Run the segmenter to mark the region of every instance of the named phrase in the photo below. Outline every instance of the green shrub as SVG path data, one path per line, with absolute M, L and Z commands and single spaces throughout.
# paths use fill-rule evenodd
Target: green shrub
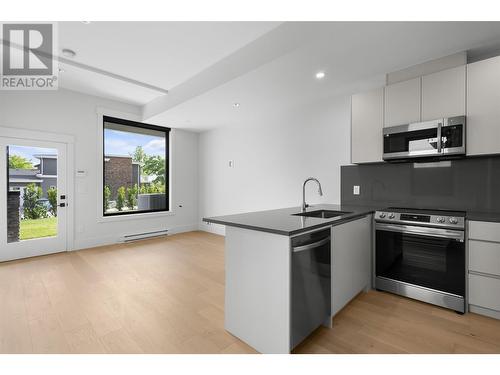
M 160 182 L 155 182 L 157 183 L 143 184 L 142 184 L 139 190 L 139 194 L 150 194 L 165 193 L 166 189 L 164 184 Z
M 137 204 L 137 199 L 138 189 L 137 185 L 133 185 L 135 186 L 131 188 L 127 188 L 126 194 L 127 198 L 127 205 L 130 210 L 133 210 L 134 208 Z
M 48 212 L 46 207 L 41 204 L 37 204 L 34 208 L 30 213 L 30 217 L 27 219 L 44 219 L 49 217 Z M 25 217 L 26 219 L 26 214 Z
M 31 183 L 24 189 L 23 198 L 23 203 L 24 219 L 36 219 L 43 218 L 47 217 L 47 211 L 45 207 L 38 201 L 42 196 L 42 191 L 41 187 Z
M 109 210 L 110 199 L 111 195 L 111 190 L 107 184 L 104 188 L 104 207 L 105 211 Z
M 52 187 L 47 190 L 47 195 L 51 208 L 50 206 L 50 210 L 53 216 L 57 216 L 57 188 Z
M 125 187 L 121 186 L 123 187 L 118 188 L 117 192 L 116 207 L 119 211 L 122 211 L 124 207 L 125 203 L 126 192 Z

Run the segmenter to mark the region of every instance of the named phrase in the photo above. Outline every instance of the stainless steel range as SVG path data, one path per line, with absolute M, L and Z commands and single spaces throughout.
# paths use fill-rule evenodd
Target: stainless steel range
M 375 215 L 376 244 L 375 267 L 375 285 L 377 289 L 386 291 L 452 309 L 461 313 L 465 313 L 465 290 L 466 276 L 465 253 L 465 213 L 458 211 L 427 210 L 391 207 L 383 211 L 377 211 Z

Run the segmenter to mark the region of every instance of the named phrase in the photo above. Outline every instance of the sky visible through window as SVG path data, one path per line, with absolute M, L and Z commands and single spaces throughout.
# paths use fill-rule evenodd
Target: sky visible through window
M 165 138 L 129 132 L 125 132 L 109 129 L 105 129 L 104 132 L 105 141 L 104 148 L 105 155 L 124 156 L 129 156 L 133 154 L 137 146 L 142 146 L 142 147 L 147 156 L 158 156 L 165 157 Z
M 43 154 L 58 154 L 56 149 L 37 147 L 18 146 L 14 145 L 9 145 L 9 156 L 16 155 L 24 158 L 30 161 L 34 164 L 38 164 L 40 159 L 35 158 L 34 155 Z

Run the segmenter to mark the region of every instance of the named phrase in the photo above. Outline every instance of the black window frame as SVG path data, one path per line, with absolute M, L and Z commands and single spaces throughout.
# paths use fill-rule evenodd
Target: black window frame
M 170 211 L 170 168 L 169 170 L 170 162 L 170 134 L 171 128 L 158 126 L 140 122 L 129 120 L 108 116 L 103 116 L 102 129 L 102 184 L 101 188 L 102 200 L 102 211 L 103 217 L 130 215 L 152 213 L 166 212 Z M 165 194 L 165 208 L 148 210 L 123 211 L 108 213 L 105 212 L 104 201 L 105 175 L 105 123 L 112 123 L 145 129 L 153 130 L 161 132 L 165 134 Z

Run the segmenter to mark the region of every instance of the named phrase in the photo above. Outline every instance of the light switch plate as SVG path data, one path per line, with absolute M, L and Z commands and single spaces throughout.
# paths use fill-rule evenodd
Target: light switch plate
M 228 164 L 229 168 L 234 168 L 234 160 L 229 160 Z
M 356 195 L 360 195 L 360 186 L 358 185 L 354 185 L 353 188 L 353 194 Z

